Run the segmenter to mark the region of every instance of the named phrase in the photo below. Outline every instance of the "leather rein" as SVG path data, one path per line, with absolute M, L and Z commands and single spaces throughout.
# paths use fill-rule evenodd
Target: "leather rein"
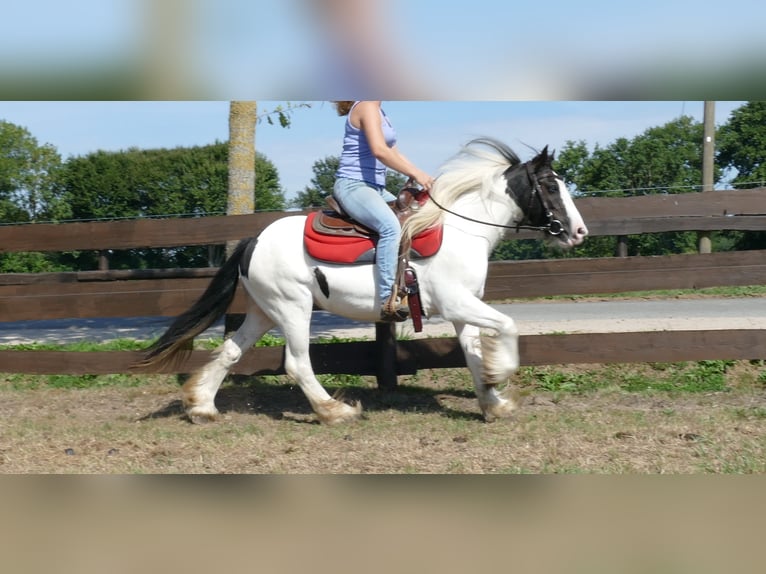
M 560 220 L 554 219 L 553 214 L 552 198 L 549 191 L 540 184 L 535 174 L 531 169 L 528 161 L 524 165 L 532 190 L 527 208 L 522 219 L 515 225 L 507 225 L 479 220 L 457 213 L 443 206 L 427 191 L 421 189 L 421 193 L 425 193 L 438 208 L 445 212 L 461 218 L 465 220 L 484 225 L 519 231 L 520 229 L 546 232 L 551 235 L 556 236 L 560 235 L 563 231 L 564 227 Z M 525 223 L 528 219 L 535 197 L 538 198 L 547 218 L 547 224 L 542 226 L 531 225 L 531 222 Z

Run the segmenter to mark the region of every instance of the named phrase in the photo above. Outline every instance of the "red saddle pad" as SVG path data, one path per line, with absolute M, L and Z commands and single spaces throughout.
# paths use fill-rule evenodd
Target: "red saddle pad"
M 324 234 L 316 231 L 313 227 L 313 220 L 319 212 L 313 212 L 307 216 L 304 228 L 304 244 L 309 255 L 316 259 L 333 263 L 348 264 L 361 263 L 370 263 L 374 261 L 374 254 L 375 242 L 372 238 L 354 235 L 344 236 Z M 441 246 L 444 228 L 440 225 L 435 227 L 427 229 L 414 238 L 410 255 L 411 259 L 425 258 L 436 254 Z

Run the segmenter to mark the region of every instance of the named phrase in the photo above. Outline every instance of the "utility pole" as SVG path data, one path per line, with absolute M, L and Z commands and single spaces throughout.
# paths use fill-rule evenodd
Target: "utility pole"
M 713 191 L 714 187 L 714 167 L 715 137 L 715 122 L 714 118 L 715 106 L 715 101 L 704 101 L 703 129 L 703 147 L 702 170 L 702 192 Z M 711 253 L 712 247 L 710 232 L 703 232 L 699 234 L 699 253 Z

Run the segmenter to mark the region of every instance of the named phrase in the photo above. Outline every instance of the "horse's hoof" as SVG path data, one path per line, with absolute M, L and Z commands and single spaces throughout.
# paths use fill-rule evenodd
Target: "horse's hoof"
M 516 410 L 515 406 L 510 407 L 505 405 L 501 407 L 497 406 L 482 411 L 483 417 L 485 422 L 490 423 L 497 421 L 499 419 L 510 419 L 514 414 Z
M 321 423 L 332 426 L 354 422 L 360 419 L 362 414 L 362 406 L 360 402 L 356 400 L 352 405 L 341 401 L 332 400 L 325 403 L 316 409 L 316 413 Z
M 513 417 L 521 403 L 521 397 L 519 393 L 516 389 L 509 389 L 504 392 L 498 401 L 487 405 L 480 405 L 485 422 L 493 422 L 498 419 L 507 419 Z
M 207 412 L 195 411 L 193 410 L 186 413 L 187 416 L 190 422 L 197 425 L 200 425 L 209 423 L 214 422 L 218 419 L 219 415 L 218 411 L 212 412 Z

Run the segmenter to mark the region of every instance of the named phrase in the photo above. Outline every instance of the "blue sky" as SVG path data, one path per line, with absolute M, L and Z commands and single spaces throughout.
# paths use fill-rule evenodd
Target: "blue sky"
M 551 101 L 529 102 L 507 101 L 391 101 L 383 104 L 398 133 L 400 149 L 415 163 L 433 174 L 464 143 L 474 137 L 486 135 L 496 137 L 512 146 L 523 159 L 533 154 L 527 146 L 539 149 L 546 145 L 559 149 L 569 140 L 584 140 L 591 148 L 597 144 L 605 147 L 619 137 L 633 137 L 652 127 L 661 125 L 685 113 L 702 121 L 703 101 L 605 101 Z M 98 102 L 0 102 L 0 119 L 27 128 L 40 144 L 53 144 L 64 158 L 100 150 L 117 151 L 135 147 L 146 149 L 204 145 L 228 139 L 228 101 L 169 102 L 165 101 Z M 261 121 L 256 128 L 256 147 L 276 165 L 288 199 L 311 182 L 313 162 L 340 152 L 343 124 L 330 103 L 320 101 L 294 111 L 292 125 L 287 129 Z M 716 124 L 725 123 L 731 112 L 744 102 L 716 102 Z M 260 101 L 259 111 L 272 110 L 284 101 Z
M 23 75 L 42 81 L 27 88 L 38 99 L 54 98 L 66 72 L 93 73 L 93 79 L 125 68 L 130 99 L 349 99 L 348 88 L 359 84 L 360 74 L 370 72 L 365 84 L 381 99 L 477 100 L 498 99 L 722 99 L 757 99 L 753 92 L 764 93 L 766 38 L 762 30 L 766 9 L 763 0 L 729 0 L 723 4 L 692 0 L 645 0 L 636 3 L 611 0 L 545 1 L 472 0 L 466 3 L 439 0 L 151 0 L 27 0 L 4 5 L 0 38 L 0 92 Z M 377 36 L 379 61 L 368 59 L 357 69 L 342 57 L 369 47 Z M 341 7 L 335 16 L 346 14 L 353 6 L 367 6 L 366 19 L 353 26 L 324 10 L 331 4 Z M 351 31 L 361 26 L 365 34 L 352 40 Z M 389 70 L 382 69 L 383 60 L 393 65 Z

